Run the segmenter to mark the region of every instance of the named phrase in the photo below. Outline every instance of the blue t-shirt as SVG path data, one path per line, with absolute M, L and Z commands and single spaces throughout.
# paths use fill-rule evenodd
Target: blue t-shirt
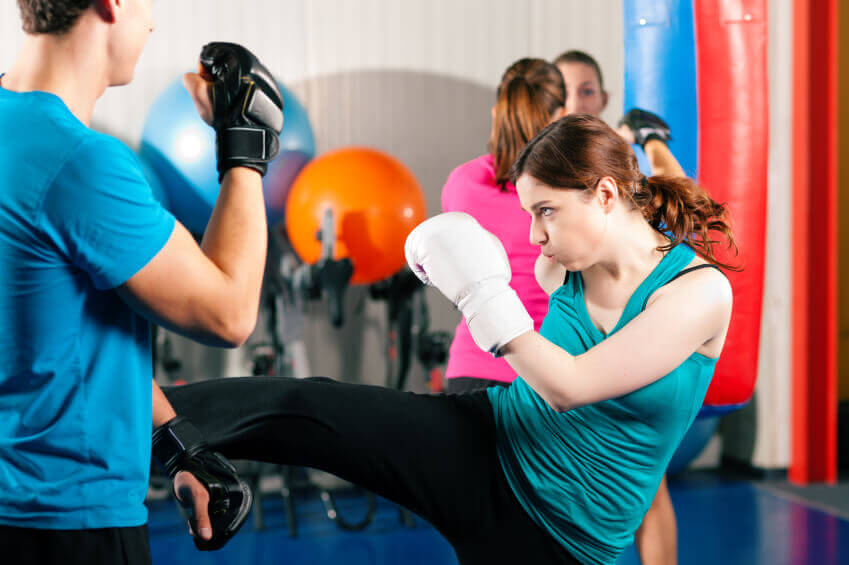
M 529 515 L 565 547 L 576 558 L 586 564 L 611 564 L 632 539 L 653 499 L 671 457 L 701 407 L 717 361 L 695 353 L 673 371 L 649 385 L 625 395 L 560 413 L 554 410 L 519 377 L 510 388 L 495 387 L 487 390 L 496 418 L 498 457 L 512 490 Z M 581 273 L 571 273 L 567 282 L 551 295 L 549 311 L 539 333 L 574 356 L 585 352 L 608 337 L 595 327 L 586 310 Z M 607 335 L 612 335 L 645 309 L 647 299 L 693 260 L 694 251 L 682 243 L 673 248 L 631 296 L 616 327 Z
M 148 520 L 144 504 L 150 465 L 152 361 L 149 323 L 137 314 L 113 291 L 148 263 L 167 242 L 176 221 L 154 198 L 133 152 L 118 140 L 93 131 L 76 119 L 59 97 L 43 92 L 17 93 L 0 88 L 0 524 L 48 529 L 78 529 L 139 526 Z

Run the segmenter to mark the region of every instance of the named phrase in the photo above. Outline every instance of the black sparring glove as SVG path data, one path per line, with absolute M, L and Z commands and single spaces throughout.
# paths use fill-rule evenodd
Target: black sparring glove
M 672 139 L 670 133 L 670 129 L 667 123 L 657 115 L 645 110 L 638 108 L 634 108 L 624 115 L 618 124 L 619 126 L 626 125 L 631 131 L 637 144 L 644 148 L 647 141 L 654 139 L 659 140 L 665 144 Z
M 204 77 L 212 83 L 210 91 L 213 110 L 213 126 L 217 134 L 216 142 L 219 182 L 227 170 L 240 166 L 252 168 L 265 175 L 269 163 L 279 152 L 279 137 L 283 124 L 283 97 L 272 75 L 249 50 L 239 45 L 231 43 L 215 42 L 203 46 L 200 58 Z
M 212 537 L 208 541 L 198 537 L 197 524 L 191 518 L 194 543 L 199 550 L 215 550 L 223 546 L 239 529 L 246 520 L 252 504 L 252 492 L 249 486 L 237 476 L 235 467 L 219 453 L 211 451 L 197 428 L 188 421 L 178 416 L 154 430 L 152 440 L 153 456 L 173 480 L 176 474 L 181 471 L 189 472 L 206 488 L 209 494 L 208 510 L 212 528 Z M 182 505 L 192 502 L 183 500 Z

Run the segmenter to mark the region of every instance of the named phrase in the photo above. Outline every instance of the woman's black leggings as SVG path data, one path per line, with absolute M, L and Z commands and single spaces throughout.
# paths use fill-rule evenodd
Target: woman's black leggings
M 429 521 L 452 545 L 463 565 L 492 565 L 498 563 L 579 564 L 557 541 L 531 520 L 513 494 L 498 463 L 494 417 L 486 392 L 457 395 L 425 395 L 372 386 L 345 384 L 323 378 L 298 379 L 266 377 L 216 379 L 178 387 L 163 388 L 177 413 L 191 420 L 202 431 L 213 448 L 231 459 L 246 459 L 317 468 L 339 476 L 407 508 Z

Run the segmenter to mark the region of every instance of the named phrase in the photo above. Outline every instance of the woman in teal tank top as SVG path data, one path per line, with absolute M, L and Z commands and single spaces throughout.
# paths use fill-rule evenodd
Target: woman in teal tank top
M 573 114 L 543 129 L 521 152 L 511 171 L 522 208 L 531 215 L 530 241 L 541 248 L 534 275 L 550 297 L 549 310 L 538 334 L 510 283 L 510 267 L 502 244 L 467 214 L 452 211 L 422 222 L 408 237 L 405 250 L 409 265 L 422 280 L 437 287 L 462 311 L 475 344 L 503 357 L 520 376 L 511 387 L 458 395 L 426 395 L 318 379 L 253 378 L 210 381 L 164 390 L 177 413 L 192 419 L 212 447 L 229 457 L 317 467 L 346 478 L 416 512 L 436 527 L 453 546 L 462 565 L 520 562 L 539 564 L 611 564 L 631 540 L 657 489 L 669 459 L 701 406 L 725 339 L 732 303 L 730 284 L 718 270 L 701 266 L 725 266 L 713 253 L 717 241 L 734 247 L 723 209 L 690 179 L 641 176 L 631 147 L 601 119 Z
M 718 235 L 733 247 L 733 236 L 723 218 L 725 210 L 690 179 L 642 176 L 631 148 L 612 130 L 592 115 L 570 115 L 543 129 L 522 151 L 511 171 L 523 209 L 532 216 L 530 240 L 542 249 L 535 270 L 539 284 L 550 294 L 549 311 L 538 334 L 530 328 L 521 305 L 511 298 L 502 280 L 510 274 L 497 268 L 499 251 L 464 218 L 434 218 L 431 227 L 419 226 L 408 241 L 407 258 L 424 281 L 436 286 L 460 307 L 479 346 L 502 354 L 520 376 L 510 388 L 487 389 L 496 422 L 498 457 L 510 487 L 526 512 L 582 563 L 611 563 L 630 542 L 658 488 L 668 462 L 700 408 L 724 342 L 732 307 L 731 287 L 718 269 L 698 269 L 719 264 L 712 250 Z M 474 260 L 492 265 L 468 267 Z
M 631 393 L 560 412 L 548 405 L 522 378 L 516 381 L 510 389 L 488 388 L 497 423 L 499 456 L 509 482 L 524 508 L 576 556 L 587 558 L 589 563 L 604 562 L 627 546 L 653 500 L 667 463 L 699 410 L 712 377 L 716 359 L 696 351 L 664 377 Z M 582 273 L 574 273 L 552 293 L 549 310 L 539 334 L 572 355 L 582 355 L 642 313 L 648 298 L 694 260 L 694 251 L 683 242 L 670 250 L 628 300 L 619 320 L 607 334 L 592 318 L 584 294 Z

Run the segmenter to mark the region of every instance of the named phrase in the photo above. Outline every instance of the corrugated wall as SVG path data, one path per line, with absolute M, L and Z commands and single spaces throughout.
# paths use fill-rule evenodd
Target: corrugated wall
M 402 70 L 436 74 L 494 88 L 502 71 L 512 61 L 523 56 L 551 57 L 568 48 L 581 47 L 597 57 L 609 78 L 611 97 L 607 119 L 616 120 L 621 104 L 622 45 L 621 4 L 618 0 L 418 0 L 259 0 L 236 2 L 230 0 L 157 0 L 153 2 L 156 28 L 137 67 L 136 80 L 129 86 L 106 92 L 95 113 L 96 123 L 125 137 L 131 143 L 138 142 L 146 110 L 159 91 L 177 74 L 193 67 L 201 45 L 210 40 L 236 41 L 249 46 L 285 84 L 301 83 L 312 77 L 363 70 Z M 16 2 L 6 1 L 0 7 L 0 69 L 9 67 L 22 36 Z M 325 110 L 307 97 L 306 102 L 311 115 L 319 115 Z M 320 150 L 332 148 L 318 135 Z M 358 116 L 349 116 L 353 124 Z

